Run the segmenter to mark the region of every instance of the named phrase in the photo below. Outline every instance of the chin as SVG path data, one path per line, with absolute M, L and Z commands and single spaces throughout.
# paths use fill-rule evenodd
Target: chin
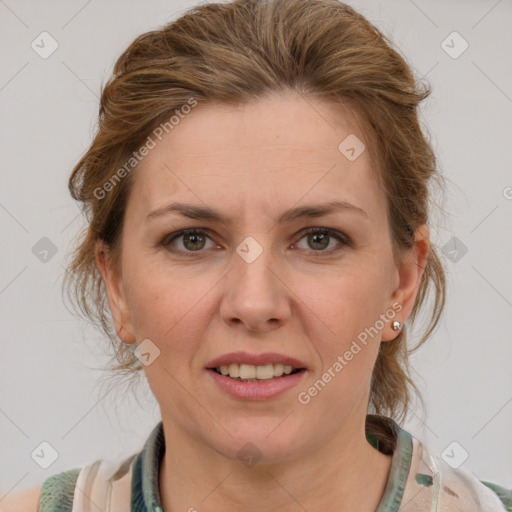
M 274 464 L 291 460 L 297 456 L 301 445 L 298 437 L 290 427 L 284 428 L 278 427 L 280 421 L 265 421 L 260 425 L 255 425 L 256 420 L 247 420 L 238 424 L 236 433 L 227 425 L 226 430 L 231 433 L 232 437 L 226 434 L 221 441 L 216 442 L 212 440 L 211 445 L 219 453 L 230 459 L 240 461 L 248 467 L 264 464 Z

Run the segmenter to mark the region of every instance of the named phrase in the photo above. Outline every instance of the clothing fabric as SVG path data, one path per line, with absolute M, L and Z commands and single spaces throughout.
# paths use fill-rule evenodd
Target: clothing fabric
M 391 468 L 383 496 L 376 512 L 512 512 L 512 491 L 496 484 L 479 480 L 463 468 L 453 469 L 441 458 L 433 455 L 423 443 L 401 428 L 392 419 L 382 416 L 368 415 L 366 433 L 368 441 L 381 452 L 392 455 Z M 85 512 L 101 510 L 107 512 L 163 512 L 159 490 L 159 469 L 165 450 L 165 441 L 162 421 L 152 431 L 140 452 L 132 455 L 119 463 L 113 463 L 102 459 L 83 467 L 70 470 L 50 477 L 42 483 L 38 512 Z M 391 436 L 392 442 L 386 441 Z

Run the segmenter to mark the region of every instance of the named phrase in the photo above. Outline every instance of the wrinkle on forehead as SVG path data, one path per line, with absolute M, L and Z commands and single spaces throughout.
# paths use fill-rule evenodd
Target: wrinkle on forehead
M 319 202 L 327 192 L 339 187 L 340 199 L 358 203 L 357 195 L 373 203 L 380 203 L 382 199 L 375 196 L 372 164 L 368 150 L 364 151 L 355 161 L 349 162 L 338 150 L 339 143 L 354 130 L 358 137 L 364 137 L 357 124 L 353 127 L 354 115 L 347 109 L 347 119 L 323 102 L 313 104 L 296 95 L 292 97 L 275 96 L 257 102 L 235 107 L 221 104 L 204 105 L 188 114 L 141 162 L 136 170 L 135 198 L 140 200 L 140 217 L 172 200 L 224 207 L 225 212 L 234 201 L 239 206 L 228 209 L 234 215 L 241 215 L 246 205 L 258 203 L 258 196 L 262 206 L 255 210 L 268 214 L 269 206 L 277 203 L 279 211 L 299 202 Z

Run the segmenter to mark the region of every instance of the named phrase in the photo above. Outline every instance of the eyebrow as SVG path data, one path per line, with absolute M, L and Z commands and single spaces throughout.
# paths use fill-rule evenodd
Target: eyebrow
M 317 218 L 339 211 L 344 211 L 348 213 L 354 213 L 362 216 L 369 220 L 369 217 L 366 211 L 352 204 L 345 201 L 335 201 L 324 204 L 318 205 L 311 205 L 293 208 L 282 213 L 277 222 L 280 224 L 295 221 L 301 219 Z M 210 221 L 214 221 L 224 223 L 229 223 L 230 219 L 218 212 L 207 207 L 183 203 L 179 202 L 175 202 L 152 211 L 146 216 L 146 220 L 154 219 L 163 216 L 172 212 L 176 212 L 186 217 L 197 220 Z

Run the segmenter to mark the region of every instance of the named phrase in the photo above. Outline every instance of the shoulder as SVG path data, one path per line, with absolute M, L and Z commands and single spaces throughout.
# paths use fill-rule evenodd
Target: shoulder
M 91 508 L 89 502 L 100 505 L 99 510 L 107 510 L 109 507 L 103 507 L 105 500 L 114 504 L 119 510 L 130 510 L 132 472 L 134 466 L 142 453 L 138 452 L 129 456 L 114 460 L 100 459 L 90 463 L 82 464 L 78 467 L 52 475 L 45 479 L 42 484 L 19 492 L 10 492 L 4 497 L 0 499 L 0 512 L 71 512 L 74 507 L 79 510 Z M 83 492 L 76 492 L 76 490 L 88 489 L 87 495 Z
M 41 490 L 41 486 L 37 486 L 26 490 L 8 494 L 7 496 L 0 501 L 0 512 L 38 512 L 38 507 Z
M 459 497 L 467 502 L 466 507 L 478 505 L 477 510 L 511 510 L 504 508 L 505 503 L 503 502 L 502 497 L 497 491 L 498 487 L 494 489 L 485 484 L 470 472 L 462 468 L 455 469 L 451 467 L 442 460 L 437 459 L 441 470 L 442 481 L 441 492 L 441 499 L 448 503 L 455 500 Z M 496 508 L 501 504 L 503 508 Z M 506 489 L 500 488 L 504 491 Z
M 497 484 L 487 481 L 481 480 L 481 483 L 488 487 L 497 495 L 502 502 L 508 512 L 512 512 L 512 488 L 507 489 Z
M 381 444 L 393 453 L 392 467 L 385 496 L 391 504 L 389 510 L 395 510 L 392 505 L 399 499 L 401 512 L 417 512 L 430 510 L 476 512 L 512 512 L 512 489 L 480 479 L 471 471 L 463 468 L 458 464 L 451 464 L 454 455 L 453 451 L 443 457 L 430 445 L 398 425 L 392 418 L 370 414 L 367 418 L 367 425 L 372 433 L 385 442 Z
M 485 512 L 512 511 L 512 490 L 478 479 L 476 475 L 468 470 L 461 467 L 453 467 L 442 458 L 428 450 L 423 443 L 418 443 L 417 457 L 421 460 L 417 467 L 422 469 L 415 476 L 416 482 L 438 488 L 438 496 L 437 500 L 441 510 L 463 510 L 469 512 Z M 429 474 L 432 478 L 421 478 Z
M 123 460 L 115 460 L 99 459 L 92 463 L 51 476 L 44 481 L 40 490 L 39 500 L 36 508 L 28 509 L 37 512 L 71 512 L 75 510 L 89 510 L 93 508 L 100 510 L 110 510 L 111 503 L 116 505 L 115 510 L 130 510 L 132 466 L 136 459 L 137 453 Z M 0 507 L 0 512 L 4 511 Z
M 0 501 L 0 512 L 67 512 L 72 510 L 74 492 L 76 482 L 80 469 L 73 469 L 51 476 L 45 480 L 41 485 L 28 489 L 14 493 L 10 493 Z
M 445 503 L 458 502 L 463 501 L 468 510 L 474 510 L 469 507 L 475 507 L 475 510 L 490 511 L 512 511 L 512 490 L 508 490 L 503 487 L 480 480 L 473 474 L 467 470 L 462 468 L 455 469 L 451 467 L 442 460 L 437 459 L 441 470 L 442 479 L 441 494 L 441 501 Z
M 73 504 L 73 499 L 75 490 L 75 486 L 79 475 L 82 470 L 81 468 L 75 468 L 51 476 L 44 481 L 41 487 L 38 512 L 64 512 L 71 511 Z

